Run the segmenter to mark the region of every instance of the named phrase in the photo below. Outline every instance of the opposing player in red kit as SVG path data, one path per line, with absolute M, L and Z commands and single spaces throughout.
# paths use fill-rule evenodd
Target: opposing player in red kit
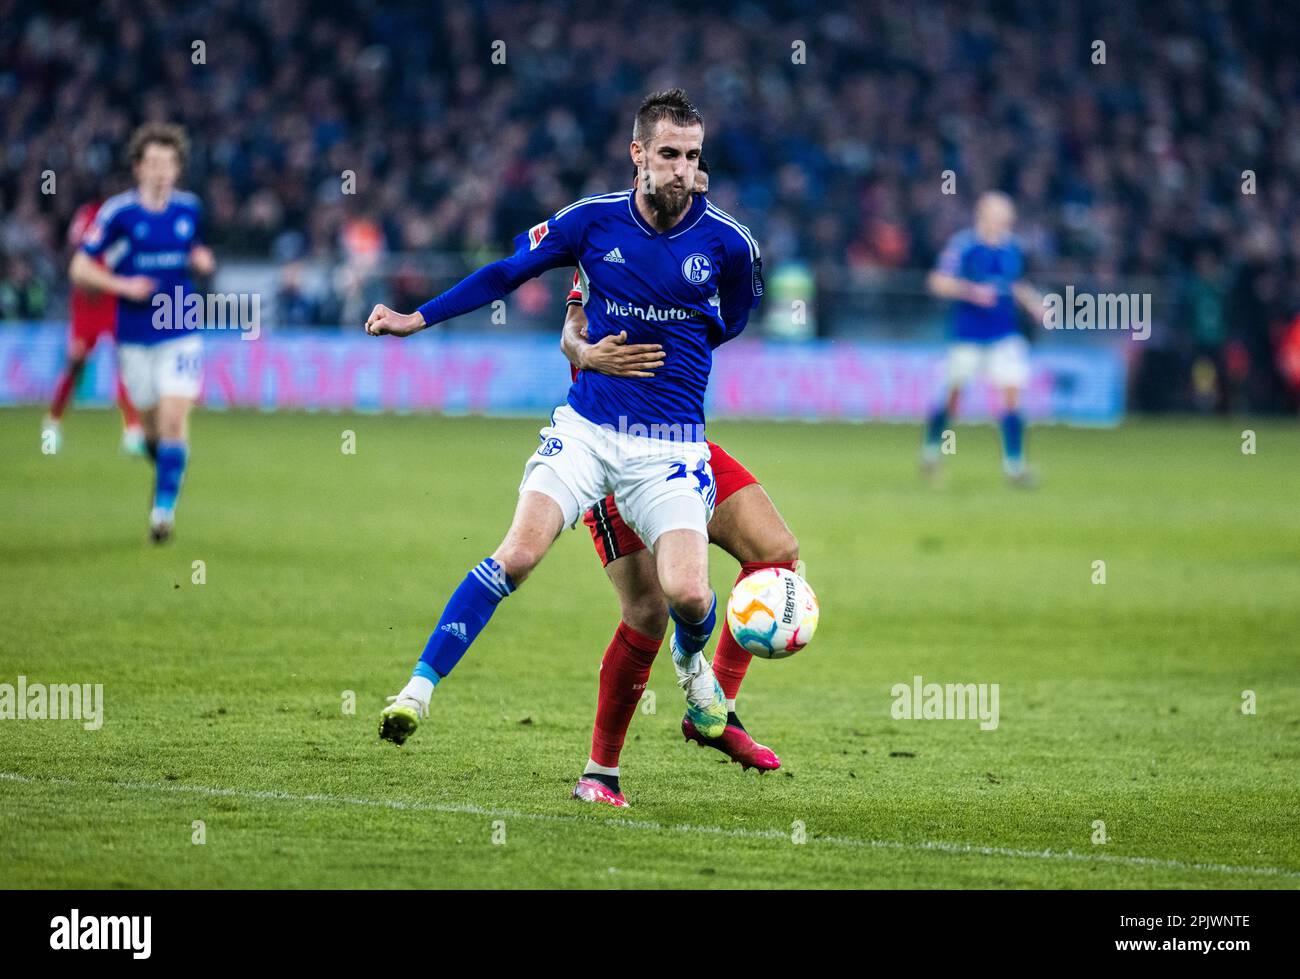
M 71 292 L 68 361 L 57 383 L 49 414 L 42 425 L 43 439 L 51 439 L 50 452 L 57 452 L 61 444 L 60 422 L 92 351 L 102 338 L 113 339 L 116 325 L 116 296 L 110 293 L 101 293 L 73 286 Z M 123 420 L 122 450 L 130 454 L 141 455 L 145 450 L 144 436 L 138 415 L 126 391 L 119 373 L 116 382 L 116 398 Z M 100 207 L 100 202 L 92 202 L 78 209 L 69 227 L 68 242 L 73 249 L 79 249 Z
M 619 757 L 630 721 L 643 692 L 668 623 L 667 605 L 657 580 L 655 560 L 639 537 L 624 523 L 610 495 L 583 515 L 599 557 L 618 595 L 622 618 L 601 663 L 597 711 L 590 760 L 572 795 L 578 799 L 624 807 L 628 805 L 619 785 Z M 717 492 L 714 514 L 708 525 L 709 540 L 741 562 L 741 578 L 765 568 L 796 569 L 798 542 L 755 477 L 745 467 L 715 443 L 709 442 Z M 753 655 L 739 646 L 724 625 L 712 666 L 726 699 L 725 723 L 718 717 L 718 733 L 712 737 L 699 730 L 688 715 L 683 718 L 682 729 L 685 738 L 720 751 L 745 769 L 774 770 L 781 766 L 777 754 L 748 735 L 735 710 L 736 699 Z M 585 284 L 578 272 L 569 296 L 562 345 L 575 377 L 580 369 L 626 377 L 650 377 L 663 362 L 663 351 L 655 344 L 627 345 L 625 335 L 607 337 L 595 345 L 586 340 Z M 697 193 L 707 190 L 707 171 L 702 167 Z

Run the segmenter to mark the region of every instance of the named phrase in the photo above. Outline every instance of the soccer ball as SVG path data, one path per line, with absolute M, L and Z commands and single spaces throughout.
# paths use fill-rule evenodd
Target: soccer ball
M 772 659 L 784 658 L 800 650 L 811 640 L 819 620 L 819 605 L 813 590 L 802 577 L 786 569 L 768 567 L 739 580 L 729 598 L 726 613 L 728 626 L 734 639 L 740 646 L 756 656 Z

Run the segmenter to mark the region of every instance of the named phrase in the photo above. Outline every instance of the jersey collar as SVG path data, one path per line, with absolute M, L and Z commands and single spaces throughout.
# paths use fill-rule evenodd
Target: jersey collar
M 629 212 L 639 228 L 652 238 L 656 238 L 661 236 L 671 239 L 676 237 L 693 227 L 702 218 L 707 206 L 707 201 L 703 195 L 698 193 L 692 193 L 691 202 L 681 222 L 667 232 L 660 232 L 646 222 L 640 213 L 635 203 L 635 190 L 628 197 Z

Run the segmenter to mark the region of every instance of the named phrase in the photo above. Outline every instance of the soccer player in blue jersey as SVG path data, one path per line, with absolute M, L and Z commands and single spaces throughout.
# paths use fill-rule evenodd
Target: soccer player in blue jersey
M 69 269 L 74 286 L 118 295 L 116 333 L 120 376 L 140 415 L 149 454 L 155 464 L 155 486 L 150 521 L 150 538 L 160 544 L 171 536 L 180 488 L 188 458 L 188 415 L 200 389 L 202 348 L 198 333 L 183 331 L 177 299 L 193 293 L 188 274 L 190 268 L 206 276 L 216 267 L 212 251 L 201 242 L 201 208 L 196 195 L 175 189 L 188 152 L 188 141 L 180 126 L 148 123 L 134 132 L 128 149 L 138 187 L 104 202 Z M 178 315 L 158 317 L 158 312 L 171 309 Z
M 629 152 L 638 174 L 636 188 L 578 200 L 517 238 L 515 254 L 481 269 L 409 315 L 376 305 L 366 324 L 367 333 L 406 336 L 489 303 L 550 268 L 579 266 L 589 284 L 588 333 L 592 342 L 626 331 L 628 343 L 662 345 L 666 364 L 651 378 L 616 377 L 595 372 L 580 373 L 525 466 L 514 520 L 501 545 L 470 572 L 452 596 L 409 681 L 381 716 L 380 737 L 402 744 L 426 715 L 433 689 L 452 670 L 502 601 L 530 574 L 565 527 L 573 527 L 587 509 L 612 492 L 624 518 L 653 552 L 660 583 L 676 628 L 672 643 L 673 658 L 693 722 L 706 737 L 720 737 L 728 722 L 724 696 L 702 652 L 716 624 L 717 603 L 708 581 L 707 528 L 716 492 L 704 430 L 703 402 L 714 348 L 742 332 L 763 291 L 759 250 L 748 230 L 693 190 L 704 134 L 703 118 L 683 92 L 676 89 L 646 97 L 637 113 Z
M 921 465 L 927 476 L 937 475 L 943 435 L 957 410 L 962 387 L 976 375 L 983 375 L 1001 390 L 1004 408 L 1000 423 L 1003 445 L 1003 471 L 1017 485 L 1031 485 L 1033 477 L 1024 460 L 1024 423 L 1020 395 L 1029 378 L 1028 344 L 1017 328 L 1017 302 L 1041 323 L 1044 311 L 1040 294 L 1024 279 L 1024 256 L 1012 233 L 1016 212 L 1008 196 L 994 192 L 982 195 L 976 203 L 974 227 L 956 233 L 947 244 L 927 282 L 931 293 L 954 302 L 952 325 L 953 343 L 949 350 L 945 397 L 927 419 Z

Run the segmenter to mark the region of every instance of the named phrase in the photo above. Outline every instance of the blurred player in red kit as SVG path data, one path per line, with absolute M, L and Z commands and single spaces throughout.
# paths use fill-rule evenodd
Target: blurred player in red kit
M 114 337 L 117 309 L 115 296 L 74 286 L 71 291 L 68 362 L 57 383 L 49 414 L 42 425 L 42 437 L 52 439 L 51 450 L 57 452 L 61 444 L 60 422 L 92 351 L 101 339 Z M 116 382 L 117 402 L 123 418 L 122 450 L 130 454 L 142 455 L 145 449 L 143 432 L 138 416 L 119 375 Z M 84 205 L 76 211 L 68 231 L 68 244 L 73 250 L 80 247 L 101 205 L 98 200 Z

